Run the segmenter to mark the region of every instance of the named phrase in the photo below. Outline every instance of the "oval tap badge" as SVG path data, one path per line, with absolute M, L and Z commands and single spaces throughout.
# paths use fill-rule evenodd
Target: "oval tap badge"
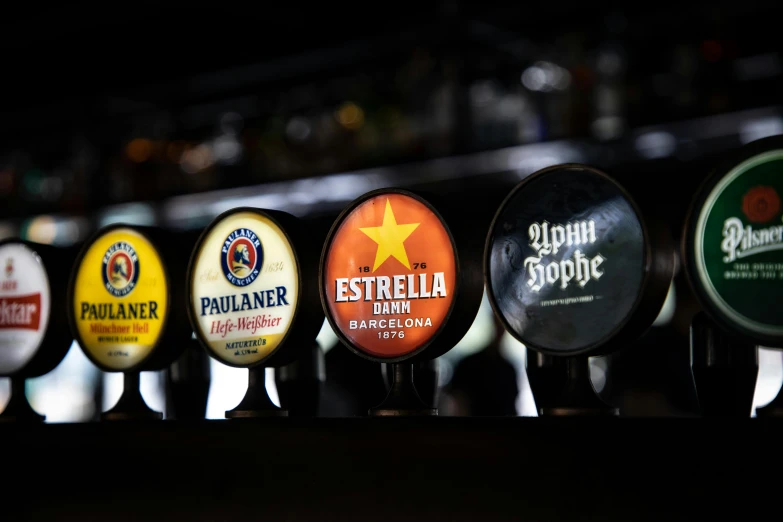
M 783 208 L 780 201 L 783 196 L 783 141 L 774 138 L 750 144 L 739 159 L 709 180 L 694 203 L 686 233 L 685 254 L 688 261 L 690 278 L 705 307 L 720 323 L 741 334 L 749 336 L 760 343 L 778 346 L 783 345 L 783 314 L 781 310 L 781 296 L 783 292 Z
M 49 323 L 51 303 L 51 296 L 49 280 L 41 259 L 35 251 L 20 243 L 7 243 L 0 246 L 0 315 L 0 375 L 10 375 L 24 368 L 35 355 L 41 346 Z
M 144 235 L 129 227 L 109 228 L 86 248 L 76 271 L 72 289 L 72 315 L 77 340 L 87 355 L 102 368 L 111 371 L 124 371 L 139 366 L 153 352 L 163 332 L 168 309 L 169 285 L 161 257 L 153 245 Z
M 291 245 L 284 231 L 269 217 L 257 211 L 243 211 L 228 214 L 211 225 L 201 238 L 192 256 L 190 272 L 190 317 L 198 337 L 215 357 L 228 365 L 242 367 L 255 366 L 271 356 L 284 340 L 294 318 L 299 296 L 299 267 Z
M 524 180 L 510 193 L 497 212 L 488 235 L 485 252 L 485 272 L 488 296 L 496 312 L 512 335 L 530 348 L 556 355 L 572 355 L 598 350 L 616 335 L 636 309 L 642 294 L 648 262 L 645 231 L 639 214 L 627 195 L 616 182 L 604 174 L 581 165 L 563 165 L 542 170 Z
M 403 191 L 381 191 L 368 194 L 358 200 L 338 219 L 326 243 L 322 260 L 322 296 L 330 323 L 341 338 L 354 352 L 374 360 L 400 360 L 411 357 L 427 347 L 447 320 L 454 302 L 457 269 L 456 252 L 451 236 L 439 215 L 424 200 Z

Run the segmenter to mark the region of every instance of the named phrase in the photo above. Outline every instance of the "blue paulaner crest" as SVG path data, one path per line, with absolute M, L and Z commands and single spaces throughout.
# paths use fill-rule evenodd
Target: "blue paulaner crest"
M 258 276 L 263 265 L 263 248 L 260 240 L 256 234 L 247 228 L 241 228 L 231 232 L 224 241 L 221 251 L 221 263 L 223 274 L 230 283 L 236 286 L 243 287 L 252 283 Z

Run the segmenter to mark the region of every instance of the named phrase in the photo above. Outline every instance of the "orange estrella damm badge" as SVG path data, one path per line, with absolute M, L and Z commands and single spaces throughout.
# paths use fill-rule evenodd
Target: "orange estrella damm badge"
M 362 202 L 346 215 L 332 236 L 324 262 L 322 281 L 329 314 L 333 324 L 355 349 L 372 357 L 393 359 L 412 354 L 434 338 L 447 318 L 453 304 L 456 279 L 455 249 L 450 235 L 439 216 L 426 204 L 415 197 L 402 193 L 391 192 L 374 195 Z

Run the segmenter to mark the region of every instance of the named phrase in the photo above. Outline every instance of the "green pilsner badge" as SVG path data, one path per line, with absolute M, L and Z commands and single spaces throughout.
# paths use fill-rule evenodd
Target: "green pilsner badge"
M 739 157 L 708 180 L 698 195 L 691 212 L 685 238 L 685 253 L 691 280 L 706 310 L 725 328 L 765 345 L 776 346 L 783 344 L 783 315 L 780 304 L 783 287 L 783 207 L 780 200 L 783 195 L 783 141 L 779 137 L 757 141 L 743 148 Z

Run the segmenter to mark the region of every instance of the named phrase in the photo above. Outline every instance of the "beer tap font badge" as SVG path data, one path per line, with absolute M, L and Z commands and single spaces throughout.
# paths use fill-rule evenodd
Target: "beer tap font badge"
M 131 228 L 119 227 L 109 229 L 90 244 L 82 257 L 75 276 L 72 295 L 73 318 L 78 332 L 79 342 L 92 359 L 106 369 L 118 371 L 128 370 L 141 364 L 154 350 L 164 329 L 169 297 L 169 285 L 161 257 L 150 241 L 141 233 Z
M 232 366 L 253 366 L 268 358 L 277 348 L 285 337 L 294 318 L 298 300 L 299 270 L 293 249 L 285 233 L 272 219 L 261 213 L 249 211 L 243 211 L 226 215 L 207 230 L 193 256 L 190 276 L 191 316 L 198 335 L 216 358 Z
M 48 276 L 41 260 L 37 253 L 24 244 L 11 242 L 0 245 L 0 261 L 2 269 L 0 276 L 0 375 L 9 375 L 22 369 L 37 353 L 43 341 L 49 322 L 51 303 L 51 295 Z
M 780 201 L 783 196 L 783 149 L 778 148 L 747 157 L 717 179 L 705 194 L 694 215 L 695 224 L 688 248 L 692 258 L 694 270 L 694 283 L 707 300 L 713 312 L 732 325 L 760 340 L 779 339 L 783 337 L 783 316 L 780 299 L 783 288 L 783 208 Z
M 454 300 L 457 266 L 453 241 L 441 218 L 423 201 L 404 193 L 389 192 L 376 194 L 361 202 L 345 215 L 334 231 L 325 253 L 321 282 L 331 322 L 353 349 L 373 358 L 398 358 L 413 354 L 433 340 L 447 319 Z
M 579 165 L 564 165 L 546 169 L 522 181 L 510 194 L 498 210 L 487 240 L 485 265 L 489 297 L 495 309 L 513 335 L 531 348 L 560 355 L 574 355 L 596 349 L 612 339 L 634 311 L 642 293 L 647 265 L 644 231 L 640 215 L 629 198 L 615 181 L 598 171 Z

